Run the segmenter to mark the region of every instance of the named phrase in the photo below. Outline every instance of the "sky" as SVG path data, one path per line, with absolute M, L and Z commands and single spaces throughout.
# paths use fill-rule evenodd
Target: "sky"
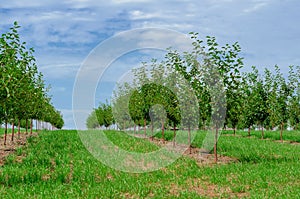
M 113 0 L 109 1 L 97 0 L 53 0 L 49 1 L 33 0 L 13 0 L 3 1 L 0 5 L 0 33 L 6 32 L 15 20 L 21 25 L 20 34 L 22 40 L 27 42 L 27 46 L 35 49 L 35 54 L 39 71 L 43 73 L 46 83 L 51 85 L 50 93 L 53 105 L 62 112 L 65 122 L 65 129 L 84 128 L 84 116 L 80 124 L 75 125 L 73 116 L 74 112 L 83 111 L 87 114 L 94 108 L 90 105 L 86 110 L 74 109 L 73 102 L 74 90 L 80 70 L 91 54 L 109 39 L 117 37 L 125 31 L 124 37 L 136 37 L 159 43 L 166 40 L 175 40 L 169 33 L 156 35 L 157 31 L 140 32 L 135 30 L 148 29 L 176 31 L 179 35 L 191 32 L 198 32 L 200 37 L 204 39 L 206 35 L 215 36 L 220 44 L 239 42 L 242 49 L 242 54 L 244 58 L 245 70 L 253 65 L 257 66 L 261 71 L 265 68 L 272 68 L 276 63 L 280 67 L 283 73 L 287 73 L 288 65 L 300 65 L 300 1 L 296 0 L 159 0 Z M 129 52 L 117 57 L 110 63 L 111 67 L 102 74 L 101 82 L 95 85 L 96 90 L 93 101 L 95 106 L 109 98 L 116 82 L 125 76 L 127 71 L 154 56 L 161 57 L 165 49 L 150 49 L 139 49 L 134 52 Z M 122 48 L 121 43 L 116 42 L 109 48 L 114 50 Z M 149 47 L 145 43 L 142 47 Z

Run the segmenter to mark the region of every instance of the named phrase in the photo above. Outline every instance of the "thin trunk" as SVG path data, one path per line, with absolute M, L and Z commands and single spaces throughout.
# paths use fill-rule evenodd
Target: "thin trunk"
M 28 119 L 26 119 L 26 134 L 28 134 Z
M 136 134 L 136 124 L 134 122 L 134 134 Z
M 14 122 L 12 122 L 12 134 L 11 141 L 14 141 Z
M 162 126 L 162 139 L 164 142 L 164 122 L 163 118 L 161 122 Z
M 215 163 L 219 162 L 218 161 L 217 152 L 217 148 L 218 134 L 218 128 L 216 128 L 215 137 L 214 149 Z
M 280 139 L 282 143 L 283 141 L 283 123 L 281 123 Z
M 20 119 L 18 119 L 18 139 L 20 139 Z
M 264 126 L 262 124 L 262 139 L 264 139 Z
M 8 125 L 6 120 L 5 122 L 5 130 L 4 141 L 4 145 L 6 145 L 7 133 Z
M 33 122 L 31 118 L 30 123 L 30 135 L 32 135 Z
M 175 143 L 176 133 L 176 125 L 174 121 L 173 128 L 173 134 L 174 132 L 173 139 L 173 147 L 175 147 Z
M 190 125 L 188 128 L 188 139 L 189 151 L 190 155 L 192 153 L 191 148 L 191 138 Z
M 146 137 L 147 136 L 146 133 L 146 119 L 144 119 L 144 136 Z
M 125 120 L 123 123 L 123 131 L 125 131 Z
M 36 132 L 38 132 L 38 120 L 36 118 Z
M 236 136 L 236 127 L 234 127 L 234 136 Z
M 154 130 L 153 121 L 151 119 L 151 138 L 152 142 L 154 138 Z
M 250 139 L 251 134 L 250 136 L 251 131 L 251 127 L 248 127 L 248 136 Z

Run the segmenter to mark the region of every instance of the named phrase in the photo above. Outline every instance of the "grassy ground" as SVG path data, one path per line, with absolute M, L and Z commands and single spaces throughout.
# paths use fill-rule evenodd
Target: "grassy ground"
M 291 141 L 300 142 L 300 131 L 292 130 L 294 131 L 284 131 L 282 135 L 283 136 L 283 140 L 287 141 Z M 264 131 L 264 139 L 279 140 L 280 140 L 280 131 Z M 260 138 L 262 137 L 262 132 L 260 131 L 254 131 L 252 130 L 250 135 L 253 137 Z M 246 131 L 237 131 L 236 134 L 237 135 L 245 137 L 248 137 L 248 132 Z M 224 131 L 224 134 L 233 134 L 233 131 Z
M 238 198 L 242 197 L 257 198 L 300 198 L 300 145 L 294 145 L 287 143 L 279 143 L 268 140 L 235 136 L 222 136 L 219 141 L 218 150 L 224 155 L 238 158 L 239 162 L 225 165 L 198 166 L 194 160 L 187 157 L 180 158 L 173 164 L 160 170 L 149 173 L 135 174 L 113 170 L 95 159 L 84 147 L 76 131 L 63 131 L 47 131 L 40 133 L 39 137 L 28 139 L 29 144 L 24 148 L 17 150 L 15 154 L 7 157 L 6 164 L 0 168 L 0 194 L 2 198 L 177 198 Z M 145 140 L 132 137 L 120 132 L 107 131 L 106 135 L 116 144 L 125 149 L 141 152 L 152 151 L 158 149 L 155 145 Z M 199 132 L 192 145 L 201 147 L 205 132 Z M 172 132 L 167 132 L 166 137 L 171 138 Z

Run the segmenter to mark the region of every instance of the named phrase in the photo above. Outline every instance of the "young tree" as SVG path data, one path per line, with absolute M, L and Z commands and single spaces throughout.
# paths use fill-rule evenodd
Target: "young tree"
M 300 118 L 300 66 L 295 66 L 297 67 L 291 66 L 290 67 L 288 78 L 288 86 L 290 90 L 290 92 L 288 98 L 288 104 L 287 108 L 288 112 L 288 116 L 289 124 L 295 129 L 299 130 Z
M 97 118 L 96 112 L 97 111 L 93 110 L 88 117 L 86 121 L 86 127 L 89 129 L 94 129 L 99 127 L 99 124 Z
M 106 104 L 102 104 L 102 108 L 104 116 L 104 126 L 107 128 L 113 124 L 114 123 L 114 119 L 112 111 L 112 108 L 110 104 L 106 101 Z
M 251 128 L 255 123 L 257 120 L 256 119 L 256 109 L 257 101 L 256 103 L 257 90 L 255 89 L 255 85 L 256 87 L 259 76 L 258 71 L 255 66 L 252 66 L 252 71 L 247 73 L 244 73 L 243 76 L 242 86 L 243 94 L 243 104 L 242 102 L 243 110 L 242 115 L 241 126 L 244 128 L 248 128 L 248 135 L 250 138 Z
M 291 90 L 290 89 L 287 84 L 285 79 L 281 73 L 280 74 L 280 70 L 278 66 L 275 66 L 276 72 L 276 77 L 275 81 L 278 81 L 279 86 L 278 89 L 278 95 L 277 100 L 278 112 L 277 114 L 278 120 L 280 127 L 280 137 L 282 142 L 283 140 L 282 134 L 283 132 L 284 124 L 286 124 L 288 120 L 288 114 L 287 110 L 288 102 L 288 98 L 290 95 Z
M 115 121 L 119 129 L 123 129 L 124 130 L 132 125 L 134 126 L 134 134 L 136 131 L 136 125 L 132 120 L 129 111 L 129 102 L 132 91 L 132 89 L 129 83 L 126 82 L 122 85 L 118 85 L 117 89 L 113 91 L 112 106 L 112 110 Z

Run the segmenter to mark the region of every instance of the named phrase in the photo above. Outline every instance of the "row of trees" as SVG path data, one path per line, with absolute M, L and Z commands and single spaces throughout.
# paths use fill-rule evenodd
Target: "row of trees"
M 300 117 L 300 66 L 290 66 L 288 76 L 284 77 L 277 65 L 272 70 L 267 67 L 261 75 L 255 66 L 252 67 L 252 71 L 241 73 L 240 70 L 243 66 L 243 59 L 239 55 L 241 50 L 238 43 L 219 47 L 214 37 L 208 37 L 205 46 L 202 40 L 199 40 L 197 34 L 191 33 L 193 48 L 192 52 L 181 54 L 175 50 L 169 49 L 165 59 L 161 62 L 157 62 L 154 58 L 150 63 L 142 63 L 141 67 L 133 70 L 134 75 L 134 79 L 133 83 L 125 83 L 119 86 L 115 92 L 112 101 L 112 107 L 116 121 L 121 128 L 127 128 L 135 124 L 140 126 L 151 123 L 151 117 L 155 115 L 155 111 L 161 111 L 156 105 L 156 110 L 150 109 L 154 105 L 159 103 L 166 112 L 165 122 L 173 123 L 180 125 L 181 117 L 179 109 L 179 101 L 178 90 L 183 89 L 185 93 L 190 89 L 192 89 L 197 101 L 199 110 L 198 127 L 205 129 L 211 123 L 212 111 L 212 99 L 213 87 L 216 87 L 216 79 L 222 82 L 223 88 L 218 89 L 219 93 L 224 92 L 225 103 L 220 101 L 222 107 L 226 108 L 226 112 L 223 125 L 224 128 L 229 127 L 236 129 L 250 128 L 254 126 L 258 126 L 270 129 L 277 127 L 284 128 L 288 125 L 295 129 L 299 129 Z M 190 88 L 185 88 L 183 81 L 188 82 Z M 163 115 L 162 112 L 157 115 Z M 129 122 L 133 120 L 134 124 Z M 180 79 L 182 76 L 184 80 Z
M 299 130 L 300 116 L 300 66 L 290 66 L 287 78 L 283 75 L 277 65 L 272 69 L 266 69 L 261 74 L 254 65 L 251 71 L 242 73 L 240 69 L 244 68 L 243 59 L 240 55 L 241 49 L 237 42 L 231 45 L 219 46 L 214 37 L 207 37 L 205 42 L 200 40 L 197 33 L 191 33 L 192 51 L 181 53 L 171 48 L 169 48 L 164 60 L 160 62 L 154 59 L 149 63 L 142 63 L 141 67 L 133 70 L 134 77 L 133 82 L 119 85 L 112 98 L 112 110 L 117 126 L 122 129 L 139 126 L 149 126 L 154 127 L 157 120 L 163 132 L 166 126 L 185 128 L 195 127 L 205 129 L 209 128 L 213 124 L 218 138 L 218 129 L 225 128 L 242 129 L 248 128 L 249 134 L 252 127 L 261 127 L 263 138 L 264 128 L 271 129 L 278 128 L 282 130 L 288 126 Z M 215 150 L 217 143 L 217 139 L 215 139 Z M 197 106 L 192 103 L 196 102 Z
M 26 130 L 30 124 L 32 130 L 32 121 L 37 120 L 44 121 L 52 124 L 56 128 L 61 128 L 64 124 L 61 113 L 55 109 L 51 103 L 51 99 L 48 94 L 49 88 L 45 86 L 42 73 L 38 72 L 38 71 L 33 54 L 35 49 L 31 48 L 26 48 L 26 43 L 21 41 L 18 32 L 19 26 L 16 21 L 7 33 L 3 33 L 0 39 L 0 123 L 5 123 L 6 128 L 5 133 L 5 142 L 6 140 L 7 125 L 9 122 L 13 126 L 18 123 L 19 129 L 22 120 L 26 121 Z
M 257 68 L 253 66 L 252 68 L 252 72 L 244 74 L 242 86 L 237 89 L 239 96 L 235 101 L 239 105 L 236 107 L 237 115 L 233 116 L 228 119 L 228 124 L 234 128 L 248 128 L 249 136 L 251 127 L 256 126 L 261 127 L 262 131 L 262 139 L 264 136 L 264 128 L 270 129 L 279 128 L 281 129 L 281 138 L 282 136 L 282 131 L 289 126 L 294 129 L 299 129 L 300 119 L 300 66 L 290 66 L 289 69 L 288 75 L 285 79 L 278 66 L 274 66 L 274 73 L 269 69 L 265 69 L 263 74 L 260 75 Z
M 106 128 L 107 128 L 113 124 L 115 123 L 112 111 L 112 108 L 110 104 L 106 102 L 107 103 L 99 103 L 101 104 L 97 107 L 99 108 L 94 109 L 88 117 L 86 121 L 86 125 L 88 129 L 102 128 L 100 127 L 104 126 Z

